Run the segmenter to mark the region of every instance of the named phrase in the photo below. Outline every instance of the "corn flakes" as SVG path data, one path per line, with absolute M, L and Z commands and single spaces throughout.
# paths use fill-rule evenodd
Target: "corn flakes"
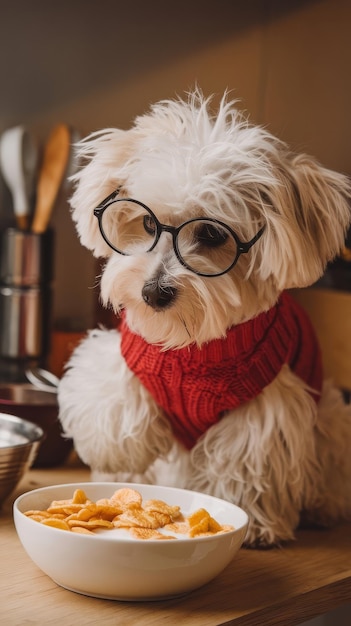
M 47 510 L 29 510 L 24 514 L 36 522 L 63 530 L 83 534 L 94 534 L 95 531 L 122 528 L 128 531 L 134 537 L 139 539 L 176 540 L 177 536 L 165 534 L 162 530 L 173 533 L 190 537 L 207 536 L 233 530 L 232 526 L 219 524 L 205 509 L 201 508 L 185 517 L 178 505 L 170 505 L 160 500 L 148 500 L 143 503 L 141 494 L 133 488 L 120 488 L 109 498 L 100 499 L 95 502 L 89 500 L 82 489 L 75 490 L 71 499 L 52 501 Z

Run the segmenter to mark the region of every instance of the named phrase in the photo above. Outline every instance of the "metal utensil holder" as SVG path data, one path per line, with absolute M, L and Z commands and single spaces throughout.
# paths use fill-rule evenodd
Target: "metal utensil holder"
M 24 378 L 24 372 L 27 367 L 38 365 L 44 366 L 49 349 L 51 317 L 53 267 L 53 234 L 51 230 L 39 235 L 13 228 L 9 228 L 0 233 L 0 379 L 4 381 L 21 382 Z

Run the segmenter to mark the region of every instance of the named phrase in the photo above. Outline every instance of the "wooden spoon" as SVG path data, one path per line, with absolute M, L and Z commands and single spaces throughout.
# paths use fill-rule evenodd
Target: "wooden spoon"
M 37 190 L 36 203 L 32 227 L 32 231 L 39 234 L 45 232 L 49 223 L 56 198 L 62 182 L 69 158 L 70 150 L 70 142 L 71 138 L 68 126 L 64 124 L 58 124 L 52 131 L 45 147 L 42 164 L 40 169 Z

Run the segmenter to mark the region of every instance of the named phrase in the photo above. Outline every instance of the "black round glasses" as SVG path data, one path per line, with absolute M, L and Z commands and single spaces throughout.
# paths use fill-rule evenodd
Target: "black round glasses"
M 200 276 L 211 277 L 223 275 L 232 269 L 241 255 L 247 253 L 258 240 L 264 232 L 264 225 L 250 241 L 242 242 L 234 231 L 226 224 L 213 218 L 193 218 L 176 227 L 161 223 L 151 209 L 141 202 L 130 198 L 118 198 L 119 188 L 103 200 L 94 210 L 94 214 L 97 218 L 101 235 L 110 248 L 119 253 L 126 256 L 150 252 L 155 248 L 163 232 L 171 233 L 174 251 L 179 262 L 189 270 Z

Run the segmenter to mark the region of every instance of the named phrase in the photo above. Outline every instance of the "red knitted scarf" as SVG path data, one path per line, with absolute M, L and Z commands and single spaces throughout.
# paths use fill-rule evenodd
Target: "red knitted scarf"
M 141 337 L 130 330 L 123 315 L 121 327 L 122 338 L 122 353 L 129 367 L 136 375 L 169 417 L 175 436 L 189 449 L 194 445 L 200 436 L 226 412 L 254 398 L 273 381 L 284 364 L 289 364 L 292 370 L 315 391 L 317 400 L 322 384 L 322 367 L 320 351 L 314 331 L 306 314 L 288 294 L 284 293 L 274 307 L 251 320 L 230 328 L 225 338 L 210 341 L 199 348 L 195 345 L 180 349 L 164 351 L 157 345 L 149 344 Z

